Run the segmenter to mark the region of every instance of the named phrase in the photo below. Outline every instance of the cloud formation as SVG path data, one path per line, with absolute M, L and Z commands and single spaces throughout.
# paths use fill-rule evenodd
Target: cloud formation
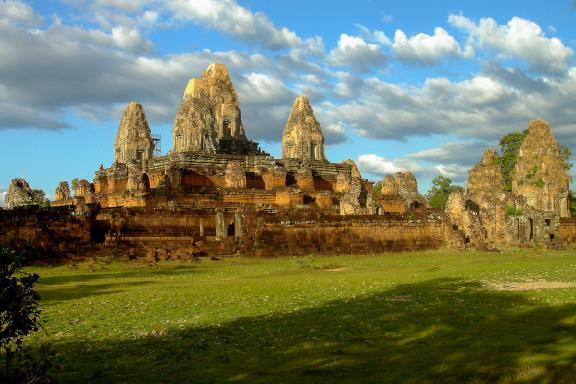
M 279 141 L 295 95 L 308 95 L 329 143 L 344 142 L 350 132 L 375 139 L 402 140 L 436 134 L 451 134 L 451 143 L 390 160 L 373 153 L 361 158 L 364 169 L 376 174 L 402 169 L 412 169 L 429 176 L 434 172 L 461 178 L 462 168 L 474 163 L 487 143 L 493 143 L 505 133 L 524 129 L 530 119 L 541 117 L 549 120 L 558 139 L 576 149 L 576 109 L 576 68 L 571 67 L 573 52 L 557 38 L 549 38 L 535 22 L 515 17 L 502 26 L 489 17 L 475 21 L 460 15 L 449 15 L 449 25 L 465 33 L 453 36 L 443 27 L 436 27 L 433 34 L 419 33 L 409 36 L 399 28 L 390 39 L 383 31 L 371 31 L 360 25 L 360 36 L 341 33 L 335 46 L 325 47 L 323 39 L 317 36 L 306 37 L 272 22 L 265 14 L 252 11 L 232 0 L 103 0 L 72 2 L 90 9 L 78 8 L 78 13 L 63 20 L 58 16 L 48 21 L 22 0 L 7 0 L 0 3 L 0 128 L 64 129 L 69 127 L 68 114 L 105 122 L 117 121 L 126 103 L 135 98 L 143 103 L 152 124 L 171 124 L 188 78 L 199 75 L 212 61 L 228 65 L 238 91 L 248 136 L 256 140 Z M 156 54 L 151 32 L 166 28 L 179 28 L 187 23 L 216 30 L 251 47 L 244 50 L 214 51 L 208 49 L 168 54 Z M 480 64 L 480 70 L 454 75 L 436 70 L 450 62 L 445 58 L 459 58 L 458 63 Z M 405 84 L 395 75 L 406 68 L 426 73 L 419 82 Z
M 381 49 L 379 45 L 366 42 L 362 37 L 356 36 L 352 36 L 345 34 L 341 34 L 338 43 L 337 47 L 330 51 L 329 58 L 329 63 L 335 66 L 346 67 L 362 72 L 367 72 L 379 69 L 385 64 L 387 60 L 386 56 Z
M 413 64 L 432 65 L 438 63 L 441 59 L 449 57 L 458 57 L 471 56 L 471 51 L 464 52 L 454 37 L 441 27 L 436 27 L 433 35 L 428 35 L 424 33 L 420 33 L 408 38 L 404 32 L 400 29 L 396 30 L 392 46 L 395 56 L 398 60 Z
M 553 73 L 560 73 L 566 70 L 572 62 L 573 50 L 566 46 L 557 38 L 548 38 L 538 24 L 522 18 L 514 17 L 505 25 L 499 25 L 493 18 L 483 18 L 476 22 L 462 15 L 450 15 L 448 20 L 450 24 L 468 33 L 468 46 L 483 49 L 491 49 L 504 58 L 514 58 L 521 59 L 527 62 L 532 70 Z
M 467 178 L 468 167 L 453 163 L 438 163 L 434 164 L 418 162 L 411 159 L 410 156 L 393 159 L 387 159 L 375 154 L 364 154 L 358 157 L 357 163 L 360 171 L 376 175 L 380 179 L 387 175 L 393 174 L 400 171 L 411 171 L 419 178 L 429 179 L 441 175 L 449 178 L 458 183 L 462 183 Z
M 168 0 L 164 2 L 167 9 L 171 11 L 175 19 L 193 21 L 240 39 L 258 43 L 267 48 L 274 49 L 283 49 L 301 45 L 302 41 L 294 32 L 284 27 L 276 27 L 265 14 L 258 12 L 254 13 L 231 0 Z
M 5 199 L 5 197 L 7 193 L 6 189 L 4 187 L 0 186 L 0 207 L 3 207 Z

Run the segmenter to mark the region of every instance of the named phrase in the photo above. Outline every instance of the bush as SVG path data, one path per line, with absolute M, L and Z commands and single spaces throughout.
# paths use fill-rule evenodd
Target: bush
M 22 383 L 26 382 L 43 383 L 51 382 L 47 372 L 51 364 L 51 359 L 47 357 L 49 352 L 45 347 L 40 350 L 40 359 L 35 358 L 30 352 L 24 349 L 24 337 L 40 328 L 39 319 L 40 311 L 38 302 L 39 296 L 34 289 L 34 285 L 39 278 L 37 274 L 24 273 L 20 271 L 23 260 L 22 254 L 5 247 L 0 247 L 0 364 L 0 383 Z

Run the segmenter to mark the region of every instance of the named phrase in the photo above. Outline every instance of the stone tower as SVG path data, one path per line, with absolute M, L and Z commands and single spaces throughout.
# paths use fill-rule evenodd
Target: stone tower
M 314 115 L 313 110 L 306 96 L 298 96 L 294 103 L 283 132 L 282 143 L 282 159 L 288 159 L 292 158 L 309 160 L 326 161 L 324 153 L 324 139 L 320 125 Z
M 479 204 L 481 207 L 486 208 L 486 201 L 503 193 L 505 189 L 505 185 L 501 167 L 496 161 L 496 150 L 492 148 L 488 148 L 484 153 L 480 162 L 470 170 L 467 185 L 467 191 L 473 201 Z
M 139 161 L 153 158 L 154 144 L 151 133 L 143 107 L 139 103 L 132 101 L 128 105 L 124 112 L 122 119 L 119 126 L 114 145 L 114 161 L 118 163 L 128 163 L 134 161 Z
M 12 180 L 5 197 L 4 206 L 5 209 L 12 209 L 18 207 L 29 205 L 33 203 L 33 195 L 32 190 L 28 183 L 25 179 L 21 178 L 16 178 Z
M 513 173 L 512 184 L 512 192 L 526 197 L 528 205 L 544 211 L 554 211 L 562 217 L 570 217 L 568 202 L 569 178 L 560 153 L 560 147 L 552 135 L 551 128 L 545 120 L 534 120 L 529 123 L 528 132 L 518 152 L 518 159 Z
M 174 152 L 196 151 L 212 153 L 221 152 L 223 143 L 231 141 L 248 142 L 241 119 L 241 115 L 237 93 L 231 81 L 229 73 L 224 64 L 212 63 L 203 73 L 201 78 L 194 78 L 190 80 L 184 92 L 183 98 L 175 119 L 173 127 L 173 148 Z M 222 152 L 226 152 L 226 148 L 223 148 Z

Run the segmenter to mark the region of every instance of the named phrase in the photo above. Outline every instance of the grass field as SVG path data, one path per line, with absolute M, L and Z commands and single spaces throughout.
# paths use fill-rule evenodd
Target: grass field
M 438 251 L 374 256 L 353 256 L 264 259 L 230 259 L 184 263 L 166 262 L 152 268 L 141 263 L 94 263 L 69 266 L 26 268 L 41 275 L 37 288 L 41 294 L 45 332 L 31 337 L 31 343 L 50 342 L 61 367 L 53 374 L 59 381 L 79 383 L 97 382 L 140 383 L 144 382 L 207 383 L 373 383 L 550 382 L 576 382 L 576 255 L 575 251 L 492 253 Z

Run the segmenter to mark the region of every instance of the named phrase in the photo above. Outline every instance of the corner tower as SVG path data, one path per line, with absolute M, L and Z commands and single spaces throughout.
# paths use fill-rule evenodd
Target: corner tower
M 539 119 L 529 122 L 528 132 L 518 152 L 518 160 L 514 170 L 512 184 L 512 192 L 519 195 L 525 196 L 529 205 L 535 208 L 546 211 L 554 211 L 562 217 L 570 217 L 568 201 L 569 177 L 561 154 L 560 147 L 553 136 L 551 129 L 547 122 Z
M 154 143 L 144 110 L 141 104 L 131 101 L 128 105 L 124 112 L 122 119 L 119 126 L 114 145 L 114 161 L 118 163 L 128 163 L 132 161 L 139 161 L 153 158 Z
M 293 106 L 284 129 L 282 140 L 282 159 L 300 159 L 322 161 L 326 161 L 324 153 L 324 139 L 319 122 L 316 119 L 312 108 L 307 97 L 303 96 L 298 96 L 294 102 Z

